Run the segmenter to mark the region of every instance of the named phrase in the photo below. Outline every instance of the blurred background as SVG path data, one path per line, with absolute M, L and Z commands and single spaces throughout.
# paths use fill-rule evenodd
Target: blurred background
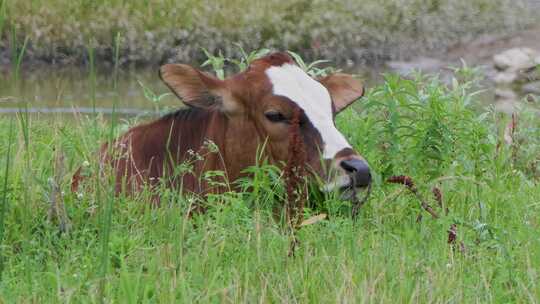
M 22 101 L 38 111 L 69 111 L 72 107 L 108 110 L 115 101 L 126 113 L 155 108 L 150 99 L 155 98 L 167 91 L 156 76 L 159 65 L 168 62 L 185 62 L 200 66 L 206 59 L 205 53 L 237 59 L 242 53 L 264 48 L 295 51 L 308 61 L 319 59 L 330 59 L 329 65 L 357 74 L 369 84 L 377 83 L 384 72 L 395 72 L 409 78 L 416 71 L 441 74 L 441 81 L 451 81 L 452 67 L 471 66 L 488 92 L 481 100 L 495 104 L 500 111 L 511 112 L 523 100 L 532 100 L 533 105 L 540 91 L 539 73 L 540 57 L 540 0 L 341 0 L 337 1 L 307 0 L 280 1 L 276 0 L 220 0 L 210 1 L 188 0 L 0 0 L 0 107 L 2 111 L 15 111 Z M 158 102 L 173 107 L 179 103 L 174 98 L 167 96 Z

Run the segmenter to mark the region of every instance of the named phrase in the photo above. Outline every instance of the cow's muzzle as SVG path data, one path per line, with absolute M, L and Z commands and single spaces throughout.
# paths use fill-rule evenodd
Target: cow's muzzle
M 369 188 L 372 180 L 370 169 L 367 163 L 363 159 L 356 157 L 350 157 L 334 162 L 334 174 L 330 174 L 330 177 L 328 181 L 322 189 L 324 192 L 340 191 L 340 197 L 347 200 L 354 199 L 354 196 L 359 192 L 364 192 L 364 190 Z
M 362 187 L 366 187 L 370 185 L 372 179 L 370 169 L 367 163 L 363 160 L 356 158 L 352 158 L 343 160 L 339 164 L 340 166 L 346 173 L 350 178 L 350 185 L 347 187 L 355 188 Z

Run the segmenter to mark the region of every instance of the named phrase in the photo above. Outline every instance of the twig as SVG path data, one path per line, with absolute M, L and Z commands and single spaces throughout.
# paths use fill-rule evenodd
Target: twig
M 399 176 L 393 176 L 388 179 L 387 182 L 401 184 L 405 185 L 409 191 L 410 191 L 416 196 L 420 203 L 422 208 L 432 215 L 432 217 L 436 219 L 440 217 L 439 216 L 433 209 L 425 200 L 419 192 L 415 186 L 413 180 L 408 176 L 401 175 Z
M 447 214 L 448 216 L 449 211 L 447 206 L 444 206 L 443 201 L 443 196 L 442 191 L 436 186 L 432 188 L 432 192 L 434 196 L 435 201 L 436 201 L 441 209 L 442 210 L 444 210 L 446 216 Z
M 296 236 L 296 234 L 293 229 L 291 236 L 291 240 L 289 246 L 288 257 L 294 257 L 295 255 L 296 249 L 300 243 Z
M 457 234 L 457 224 L 455 223 L 451 225 L 449 230 L 448 231 L 448 240 L 447 242 L 451 247 L 454 252 L 456 248 Z M 466 253 L 466 248 L 463 242 L 460 241 L 459 244 L 459 249 L 461 253 Z
M 439 217 L 437 213 L 433 209 L 423 198 L 415 186 L 411 178 L 408 176 L 400 175 L 402 176 L 394 176 L 390 177 L 387 181 L 391 183 L 396 183 L 405 185 L 407 189 L 416 195 L 417 199 L 420 201 L 422 208 L 432 215 L 433 219 L 438 219 Z M 457 242 L 457 223 L 453 223 L 450 227 L 448 231 L 448 239 L 447 243 L 452 247 L 452 250 L 455 250 Z M 442 209 L 444 209 L 446 216 L 448 213 L 448 208 L 444 208 L 442 191 L 436 186 L 432 188 L 432 192 L 435 200 Z M 459 249 L 461 253 L 466 253 L 466 248 L 463 242 L 459 241 Z M 420 222 L 422 219 L 422 215 L 420 212 L 417 217 L 417 222 Z M 443 180 L 441 177 L 439 180 Z

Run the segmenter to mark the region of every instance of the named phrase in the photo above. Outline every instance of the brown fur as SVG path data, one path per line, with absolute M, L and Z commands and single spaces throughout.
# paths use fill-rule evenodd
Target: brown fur
M 289 177 L 292 184 L 298 184 L 299 180 L 305 173 L 304 167 L 308 166 L 317 174 L 324 175 L 319 157 L 321 139 L 319 134 L 294 101 L 272 94 L 272 86 L 265 73 L 266 68 L 294 62 L 287 53 L 274 53 L 253 62 L 246 71 L 235 75 L 225 80 L 221 80 L 187 65 L 169 64 L 161 67 L 160 76 L 173 92 L 190 107 L 165 116 L 155 121 L 132 128 L 110 145 L 103 145 L 100 154 L 101 163 L 113 169 L 116 180 L 116 192 L 134 193 L 146 186 L 153 187 L 162 181 L 167 186 L 186 192 L 204 193 L 213 192 L 218 193 L 229 189 L 222 186 L 216 187 L 203 178 L 204 173 L 211 170 L 221 170 L 225 172 L 225 182 L 231 182 L 242 176 L 242 169 L 255 164 L 257 148 L 264 144 L 263 156 L 278 166 L 288 161 L 291 172 Z M 339 99 L 340 108 L 360 97 L 362 91 L 349 75 L 339 74 L 335 80 L 330 76 L 320 82 L 329 84 L 330 94 Z M 265 115 L 268 110 L 279 111 L 289 122 L 270 122 Z M 182 162 L 193 166 L 191 171 L 176 175 L 174 171 Z M 82 178 L 79 169 L 74 176 L 72 185 L 74 191 L 78 188 Z M 209 151 L 209 141 L 215 144 L 220 152 Z M 346 85 L 339 85 L 338 80 L 345 81 Z

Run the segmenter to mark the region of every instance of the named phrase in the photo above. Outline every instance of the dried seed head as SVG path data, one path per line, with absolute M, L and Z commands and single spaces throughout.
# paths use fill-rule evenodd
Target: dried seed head
M 303 140 L 301 136 L 299 127 L 301 113 L 301 109 L 297 107 L 294 111 L 289 130 L 289 135 L 288 158 L 287 164 L 284 170 L 284 175 L 286 184 L 287 198 L 287 212 L 289 217 L 289 221 L 292 221 L 294 217 L 297 217 L 296 221 L 301 222 L 305 198 L 303 186 L 305 173 L 306 153 Z
M 411 177 L 403 175 L 398 175 L 400 176 L 392 176 L 386 180 L 388 181 L 386 182 L 393 183 L 402 184 L 409 188 L 411 191 L 415 191 L 416 189 L 413 181 Z

